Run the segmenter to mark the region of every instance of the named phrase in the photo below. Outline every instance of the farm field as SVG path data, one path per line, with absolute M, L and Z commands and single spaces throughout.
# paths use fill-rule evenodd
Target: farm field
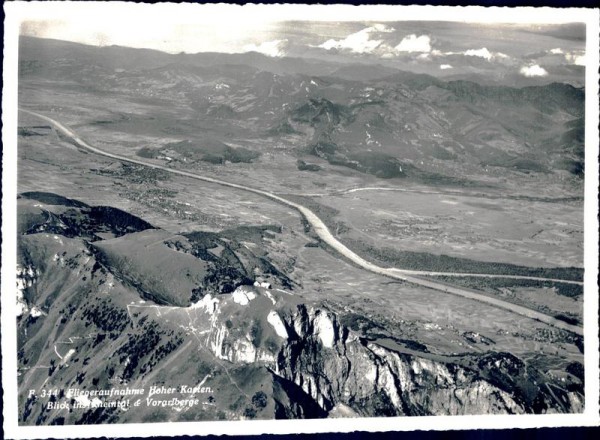
M 449 194 L 438 188 L 414 189 L 414 192 L 377 190 L 352 192 L 341 195 L 320 197 L 315 200 L 338 211 L 336 219 L 349 226 L 347 236 L 355 240 L 364 241 L 376 247 L 391 247 L 409 251 L 422 252 L 529 266 L 549 267 L 562 266 L 582 267 L 583 221 L 582 200 L 533 201 L 529 200 L 520 200 L 500 195 L 480 196 L 453 192 Z

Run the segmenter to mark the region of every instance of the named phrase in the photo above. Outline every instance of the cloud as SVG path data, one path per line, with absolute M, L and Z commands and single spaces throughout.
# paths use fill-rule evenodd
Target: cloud
M 586 59 L 585 54 L 571 53 L 566 53 L 565 55 L 565 59 L 572 64 L 578 65 L 581 66 L 585 66 L 586 62 Z
M 507 61 L 511 59 L 510 55 L 500 52 L 492 52 L 484 47 L 480 49 L 469 49 L 463 52 L 448 52 L 444 55 L 452 55 L 461 54 L 465 56 L 478 57 L 486 60 L 490 63 L 492 60 L 499 61 Z
M 332 39 L 328 40 L 317 47 L 319 47 L 327 50 L 336 49 L 346 49 L 356 53 L 370 53 L 376 50 L 383 42 L 383 40 L 370 39 L 373 33 L 387 33 L 392 32 L 395 30 L 382 24 L 375 24 L 375 25 L 365 28 L 355 33 L 348 35 L 346 38 L 338 40 Z
M 440 64 L 440 69 L 443 70 L 452 69 L 453 67 L 452 65 L 446 64 L 442 64 L 441 66 Z
M 541 77 L 546 76 L 549 74 L 548 73 L 545 69 L 540 66 L 536 64 L 528 66 L 524 66 L 520 69 L 520 73 L 525 76 L 528 77 Z
M 429 36 L 425 35 L 417 36 L 416 34 L 412 34 L 405 37 L 394 49 L 395 51 L 400 52 L 421 52 L 425 53 L 431 51 L 431 40 Z
M 479 49 L 470 49 L 464 52 L 464 55 L 469 56 L 473 56 L 483 58 L 487 60 L 487 61 L 491 61 L 493 55 L 486 47 Z
M 549 53 L 554 54 L 562 54 L 564 53 L 562 49 L 560 48 L 554 48 L 550 50 Z
M 395 31 L 396 30 L 392 27 L 387 26 L 383 24 L 375 24 L 371 27 L 377 31 L 377 32 L 388 33 Z
M 249 44 L 244 46 L 243 50 L 246 52 L 258 52 L 271 57 L 281 57 L 285 55 L 283 48 L 287 42 L 287 38 L 282 40 L 276 40 L 264 42 L 258 45 L 254 44 Z

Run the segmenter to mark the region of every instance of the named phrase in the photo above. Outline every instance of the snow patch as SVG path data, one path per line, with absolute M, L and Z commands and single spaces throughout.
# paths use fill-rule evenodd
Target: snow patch
M 267 319 L 268 323 L 273 327 L 278 336 L 283 337 L 281 338 L 288 339 L 288 334 L 284 324 L 279 315 L 276 311 L 272 310 L 268 313 Z
M 271 289 L 272 287 L 271 283 L 262 281 L 255 281 L 253 285 L 256 287 L 261 287 L 265 289 Z
M 32 317 L 36 318 L 40 316 L 44 315 L 44 312 L 35 306 L 34 305 L 31 309 L 30 314 Z
M 232 297 L 235 303 L 239 304 L 243 306 L 248 305 L 250 301 L 256 298 L 256 294 L 254 292 L 247 290 L 240 286 L 233 292 Z

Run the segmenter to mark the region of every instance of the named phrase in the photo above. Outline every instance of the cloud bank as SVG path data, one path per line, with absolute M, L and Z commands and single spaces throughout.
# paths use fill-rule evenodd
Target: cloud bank
M 520 73 L 525 76 L 528 77 L 540 77 L 547 76 L 548 72 L 543 68 L 539 65 L 535 64 L 536 65 L 524 66 L 520 69 Z
M 345 49 L 355 53 L 361 53 L 361 54 L 374 52 L 384 41 L 380 39 L 372 39 L 372 35 L 376 33 L 387 33 L 392 32 L 395 30 L 382 24 L 375 24 L 375 25 L 365 28 L 355 33 L 348 35 L 346 38 L 338 40 L 332 39 L 326 41 L 317 47 L 319 47 L 327 50 L 336 49 Z
M 484 47 L 485 48 L 477 49 L 470 49 L 464 52 L 464 55 L 469 56 L 471 56 L 483 58 L 489 61 L 491 60 L 493 56 L 491 52 L 486 48 Z
M 585 54 L 575 53 L 565 53 L 565 58 L 569 63 L 574 64 L 580 66 L 585 66 L 586 62 L 586 59 Z
M 427 53 L 432 50 L 430 37 L 426 35 L 417 36 L 415 33 L 407 36 L 393 49 L 398 52 L 410 52 L 408 53 L 417 52 Z

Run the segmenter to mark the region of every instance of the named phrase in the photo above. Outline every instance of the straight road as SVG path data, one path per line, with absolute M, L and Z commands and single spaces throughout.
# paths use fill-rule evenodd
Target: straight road
M 333 236 L 323 221 L 309 209 L 304 206 L 269 192 L 258 189 L 192 173 L 185 171 L 173 169 L 160 165 L 104 151 L 93 146 L 84 141 L 73 131 L 59 122 L 49 117 L 30 110 L 20 109 L 21 111 L 40 118 L 48 122 L 82 148 L 100 155 L 121 161 L 161 170 L 174 174 L 198 180 L 212 183 L 260 195 L 297 210 L 312 227 L 314 231 L 321 240 L 341 255 L 364 269 L 377 274 L 466 298 L 504 309 L 583 336 L 583 329 L 578 326 L 569 324 L 553 317 L 531 309 L 464 289 L 450 286 L 416 277 L 437 275 L 450 276 L 474 276 L 492 278 L 503 278 L 561 282 L 566 283 L 583 285 L 577 281 L 552 279 L 511 275 L 479 274 L 472 274 L 407 270 L 394 268 L 384 268 L 376 265 L 364 259 L 345 246 Z

